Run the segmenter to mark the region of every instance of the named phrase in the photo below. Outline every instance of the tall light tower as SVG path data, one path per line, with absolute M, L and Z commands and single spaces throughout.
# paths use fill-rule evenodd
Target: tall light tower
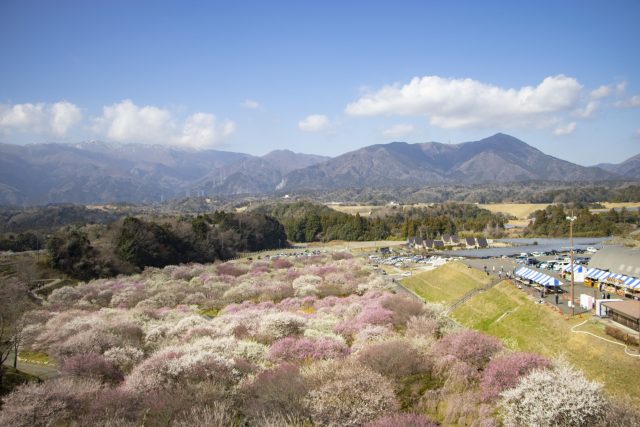
M 573 215 L 573 211 L 571 211 L 571 215 L 565 218 L 570 221 L 570 260 L 571 282 L 570 300 L 571 302 L 572 316 L 575 315 L 575 311 L 574 288 L 574 250 L 573 235 L 572 230 L 573 222 L 578 218 Z

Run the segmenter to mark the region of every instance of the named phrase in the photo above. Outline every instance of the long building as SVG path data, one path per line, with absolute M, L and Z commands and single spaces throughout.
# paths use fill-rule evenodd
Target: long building
M 601 249 L 592 257 L 589 263 L 589 269 L 585 275 L 585 285 L 598 287 L 603 291 L 635 299 L 640 299 L 640 250 L 630 248 L 609 246 Z
M 593 268 L 597 268 L 601 270 L 607 270 L 613 273 L 640 278 L 640 249 L 612 246 L 605 246 L 593 255 L 589 263 L 589 267 Z

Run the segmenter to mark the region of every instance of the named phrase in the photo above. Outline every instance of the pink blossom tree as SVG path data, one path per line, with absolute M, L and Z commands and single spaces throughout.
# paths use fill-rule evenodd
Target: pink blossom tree
M 551 362 L 544 357 L 536 354 L 519 352 L 492 359 L 484 371 L 482 376 L 481 385 L 482 397 L 486 400 L 492 399 L 498 397 L 501 392 L 514 387 L 523 376 L 536 369 L 545 369 L 551 367 Z
M 123 373 L 101 355 L 91 352 L 89 353 L 77 354 L 65 359 L 61 367 L 62 372 L 72 376 L 90 378 L 96 379 L 102 382 L 116 383 L 121 382 L 124 378 Z
M 452 334 L 444 337 L 435 344 L 433 350 L 434 355 L 439 356 L 452 356 L 459 360 L 481 369 L 488 363 L 492 356 L 502 348 L 502 344 L 498 339 L 476 331 L 464 331 Z
M 306 337 L 293 337 L 289 336 L 281 339 L 273 343 L 269 350 L 268 357 L 271 361 L 277 362 L 281 361 L 294 362 L 299 362 L 307 360 L 314 360 L 338 358 L 342 358 L 349 354 L 349 349 L 344 343 L 328 338 L 315 339 Z

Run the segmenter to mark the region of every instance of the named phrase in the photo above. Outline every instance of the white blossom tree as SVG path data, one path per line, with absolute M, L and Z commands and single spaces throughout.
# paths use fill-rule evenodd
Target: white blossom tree
M 566 361 L 559 361 L 554 369 L 546 370 L 535 370 L 525 377 L 513 388 L 501 393 L 502 399 L 500 403 L 501 411 L 506 426 L 534 426 L 538 427 L 555 426 L 570 426 L 574 427 L 594 425 L 601 420 L 605 412 L 607 402 L 601 392 L 602 385 L 596 382 L 589 381 L 582 373 L 574 369 Z

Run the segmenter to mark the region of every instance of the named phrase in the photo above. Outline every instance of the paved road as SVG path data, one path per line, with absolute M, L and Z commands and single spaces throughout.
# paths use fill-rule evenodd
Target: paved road
M 18 360 L 17 365 L 17 369 L 22 372 L 32 375 L 36 376 L 44 380 L 54 378 L 60 375 L 60 373 L 57 368 L 50 365 L 39 364 L 20 362 L 22 361 Z M 4 365 L 13 367 L 13 356 L 11 355 L 4 364 Z

